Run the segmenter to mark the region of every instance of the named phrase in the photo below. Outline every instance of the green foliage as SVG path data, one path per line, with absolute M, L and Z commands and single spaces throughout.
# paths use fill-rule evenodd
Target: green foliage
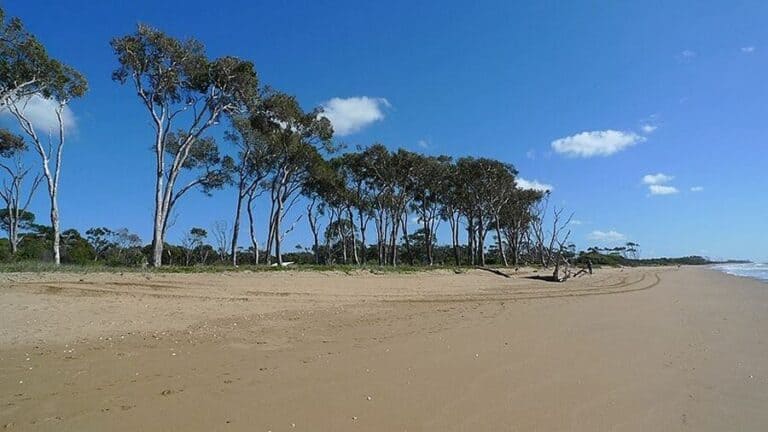
M 114 230 L 104 227 L 95 227 L 87 230 L 86 235 L 87 241 L 92 251 L 92 261 L 97 262 L 99 261 L 112 266 L 120 266 L 143 265 L 146 260 L 141 250 L 141 240 L 138 235 L 132 233 L 126 228 L 122 228 Z
M 5 158 L 10 158 L 26 150 L 27 146 L 22 136 L 15 134 L 4 128 L 0 128 L 0 157 Z
M 581 251 L 573 262 L 578 266 L 586 266 L 588 261 L 591 261 L 594 266 L 608 266 L 613 267 L 624 266 L 628 267 L 645 266 L 661 266 L 684 265 L 706 265 L 713 264 L 713 262 L 701 256 L 692 256 L 672 258 L 659 258 L 645 259 L 629 258 L 616 253 L 612 253 L 606 254 L 598 252 L 594 247 L 591 251 Z
M 22 100 L 34 94 L 47 98 L 53 98 L 59 101 L 63 101 L 82 96 L 87 90 L 87 83 L 84 77 L 74 69 L 49 56 L 44 46 L 31 34 L 24 27 L 23 23 L 17 18 L 6 19 L 5 11 L 0 7 L 0 105 L 4 105 L 11 96 L 17 100 Z

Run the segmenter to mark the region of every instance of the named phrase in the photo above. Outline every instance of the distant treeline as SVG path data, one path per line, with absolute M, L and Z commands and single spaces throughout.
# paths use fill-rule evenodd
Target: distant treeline
M 576 265 L 582 266 L 586 265 L 587 261 L 591 261 L 593 265 L 600 266 L 624 266 L 628 267 L 643 266 L 659 266 L 682 265 L 707 265 L 716 263 L 704 257 L 700 256 L 691 256 L 671 258 L 648 258 L 644 259 L 627 257 L 617 254 L 608 254 L 592 251 L 580 253 L 574 261 Z
M 124 228 L 114 230 L 102 227 L 88 229 L 82 236 L 76 229 L 64 230 L 61 237 L 62 262 L 67 264 L 86 265 L 101 267 L 145 267 L 150 261 L 153 250 L 151 244 L 143 244 L 139 236 Z M 219 245 L 209 244 L 209 240 L 216 241 L 216 235 L 210 236 L 207 230 L 200 228 L 192 228 L 179 245 L 165 244 L 162 264 L 177 267 L 206 267 L 231 265 L 232 260 L 228 250 L 228 237 L 219 235 Z M 716 263 L 700 256 L 644 259 L 637 258 L 639 244 L 629 243 L 629 247 L 591 248 L 587 251 L 575 252 L 572 247 L 564 249 L 561 259 L 577 267 L 586 267 L 589 260 L 595 266 L 703 265 Z M 12 254 L 8 238 L 0 238 L 0 262 L 53 262 L 51 253 L 52 231 L 48 226 L 33 224 L 34 215 L 27 213 L 22 227 L 24 233 L 19 242 L 16 252 Z M 317 255 L 323 256 L 322 265 L 345 264 L 341 244 L 335 243 L 328 250 L 322 243 L 316 253 L 308 248 L 297 247 L 295 251 L 285 253 L 284 260 L 298 265 L 317 265 Z M 410 266 L 424 266 L 430 264 L 423 230 L 418 230 L 409 236 L 409 249 L 404 244 L 398 244 L 401 260 Z M 456 266 L 454 246 L 433 244 L 431 252 L 434 266 Z M 370 244 L 363 247 L 359 245 L 361 262 L 377 265 L 379 246 Z M 486 254 L 486 266 L 504 266 L 503 258 L 496 247 L 490 246 Z M 240 262 L 245 265 L 256 265 L 254 250 L 238 251 Z M 525 255 L 519 264 L 541 266 L 534 255 Z M 468 257 L 472 254 L 465 245 L 459 245 L 460 256 Z M 472 266 L 471 260 L 461 260 L 459 266 Z M 0 223 L 4 219 L 0 210 Z

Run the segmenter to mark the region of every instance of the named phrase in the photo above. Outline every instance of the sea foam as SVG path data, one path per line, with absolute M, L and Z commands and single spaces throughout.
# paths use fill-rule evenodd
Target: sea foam
M 768 263 L 741 263 L 737 264 L 725 264 L 715 265 L 713 268 L 728 274 L 744 277 L 747 277 L 760 280 L 768 283 Z

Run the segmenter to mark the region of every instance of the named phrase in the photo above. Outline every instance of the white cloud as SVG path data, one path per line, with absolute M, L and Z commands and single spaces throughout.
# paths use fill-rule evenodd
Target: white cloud
M 669 195 L 678 193 L 679 191 L 675 186 L 666 185 L 675 178 L 672 176 L 661 173 L 656 174 L 650 174 L 643 176 L 642 181 L 645 184 L 649 186 L 649 193 L 652 195 Z
M 384 112 L 384 108 L 390 107 L 390 103 L 384 98 L 375 98 L 364 96 L 360 97 L 340 98 L 333 98 L 322 104 L 324 111 L 321 115 L 329 119 L 334 129 L 335 135 L 340 136 L 350 135 L 377 121 L 383 120 L 385 116 Z
M 701 186 L 695 186 L 690 188 L 690 191 L 695 192 L 700 192 L 704 190 L 705 189 Z
M 608 156 L 632 146 L 647 139 L 634 133 L 612 130 L 605 130 L 603 131 L 586 131 L 571 136 L 558 139 L 552 142 L 551 146 L 555 152 L 569 156 L 586 158 L 596 156 Z
M 641 126 L 641 131 L 645 134 L 650 134 L 654 132 L 654 131 L 659 127 L 651 124 L 644 124 L 642 125 Z
M 749 54 L 754 52 L 755 51 L 755 47 L 753 46 L 745 46 L 740 49 L 742 53 L 746 53 Z
M 611 243 L 620 242 L 626 240 L 626 236 L 623 234 L 614 230 L 604 231 L 596 230 L 587 235 L 588 240 Z
M 667 183 L 675 178 L 674 177 L 661 173 L 651 174 L 645 175 L 642 179 L 643 183 L 649 185 L 658 185 Z
M 650 195 L 668 195 L 675 194 L 679 192 L 677 188 L 672 186 L 653 184 L 649 186 Z
M 522 189 L 530 189 L 544 192 L 545 191 L 551 191 L 555 188 L 552 185 L 540 182 L 536 180 L 531 181 L 520 177 L 516 179 L 518 187 Z
M 47 99 L 37 95 L 32 95 L 26 102 L 22 110 L 26 117 L 32 124 L 39 134 L 45 134 L 58 131 L 59 125 L 55 110 L 59 106 L 55 100 Z M 76 127 L 76 119 L 71 109 L 66 105 L 62 112 L 62 119 L 65 130 L 65 133 L 70 132 Z M 9 117 L 13 115 L 5 109 L 0 112 L 3 117 Z M 21 102 L 18 107 L 22 107 Z
M 417 141 L 417 146 L 423 149 L 426 149 L 430 147 L 430 144 L 428 140 L 424 139 L 421 139 Z
M 570 224 L 575 225 L 583 225 L 584 223 L 583 221 L 574 219 L 570 221 Z

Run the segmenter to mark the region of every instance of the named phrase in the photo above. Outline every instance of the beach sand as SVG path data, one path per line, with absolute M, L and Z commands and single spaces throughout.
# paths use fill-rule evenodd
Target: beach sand
M 0 274 L 0 430 L 91 431 L 677 431 L 767 430 L 768 422 L 768 285 L 702 268 L 599 269 L 595 274 L 559 284 L 535 279 L 534 272 L 510 272 L 510 278 L 479 270 L 458 274 L 448 271 L 406 274 L 288 272 L 203 274 Z

